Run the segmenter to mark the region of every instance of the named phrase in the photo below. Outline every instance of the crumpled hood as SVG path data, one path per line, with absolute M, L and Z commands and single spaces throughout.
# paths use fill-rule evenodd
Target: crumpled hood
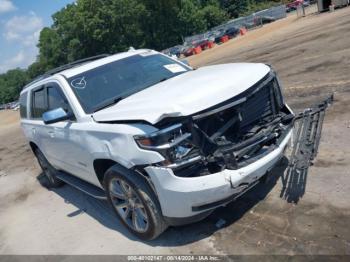
M 122 100 L 114 106 L 104 109 L 93 114 L 94 120 L 99 122 L 110 121 L 137 120 L 143 120 L 148 122 L 154 124 L 167 117 L 185 116 L 193 114 L 214 106 L 231 98 L 241 93 L 262 79 L 271 69 L 266 65 L 258 63 L 234 63 L 202 67 L 198 69 L 180 75 L 155 85 L 128 97 Z

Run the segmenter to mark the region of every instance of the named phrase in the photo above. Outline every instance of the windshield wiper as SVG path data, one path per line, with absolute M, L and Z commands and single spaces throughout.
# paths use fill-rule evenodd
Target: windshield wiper
M 93 108 L 93 113 L 94 113 L 101 110 L 116 104 L 122 100 L 124 98 L 122 97 L 118 97 L 104 101 L 97 105 Z

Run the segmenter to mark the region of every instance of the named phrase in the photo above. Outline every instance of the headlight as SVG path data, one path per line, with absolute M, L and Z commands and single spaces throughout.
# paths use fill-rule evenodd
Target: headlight
M 176 124 L 150 134 L 142 136 L 135 136 L 134 138 L 140 148 L 148 150 L 156 151 L 163 155 L 165 159 L 166 159 L 173 163 L 177 160 L 180 160 L 186 156 L 191 152 L 194 147 L 191 143 L 189 139 L 191 136 L 191 134 L 187 132 L 183 132 L 182 128 L 182 124 Z

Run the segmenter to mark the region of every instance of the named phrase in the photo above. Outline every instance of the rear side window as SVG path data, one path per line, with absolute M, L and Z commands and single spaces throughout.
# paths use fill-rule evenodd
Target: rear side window
M 40 88 L 42 89 L 35 90 L 33 93 L 32 113 L 32 117 L 35 118 L 41 118 L 43 113 L 45 112 L 47 107 L 45 101 L 45 97 L 44 88 Z
M 28 92 L 27 92 L 20 94 L 19 104 L 20 102 L 20 117 L 23 118 L 27 118 L 27 100 Z

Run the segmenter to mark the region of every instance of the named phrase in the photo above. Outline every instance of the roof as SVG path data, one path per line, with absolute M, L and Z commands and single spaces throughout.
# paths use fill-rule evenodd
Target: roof
M 138 54 L 146 53 L 150 52 L 154 54 L 158 52 L 152 50 L 146 49 L 141 49 L 137 50 L 133 50 L 126 52 L 120 53 L 103 58 L 87 63 L 82 64 L 82 65 L 65 70 L 60 72 L 61 75 L 63 75 L 68 78 L 81 73 L 112 62 Z

